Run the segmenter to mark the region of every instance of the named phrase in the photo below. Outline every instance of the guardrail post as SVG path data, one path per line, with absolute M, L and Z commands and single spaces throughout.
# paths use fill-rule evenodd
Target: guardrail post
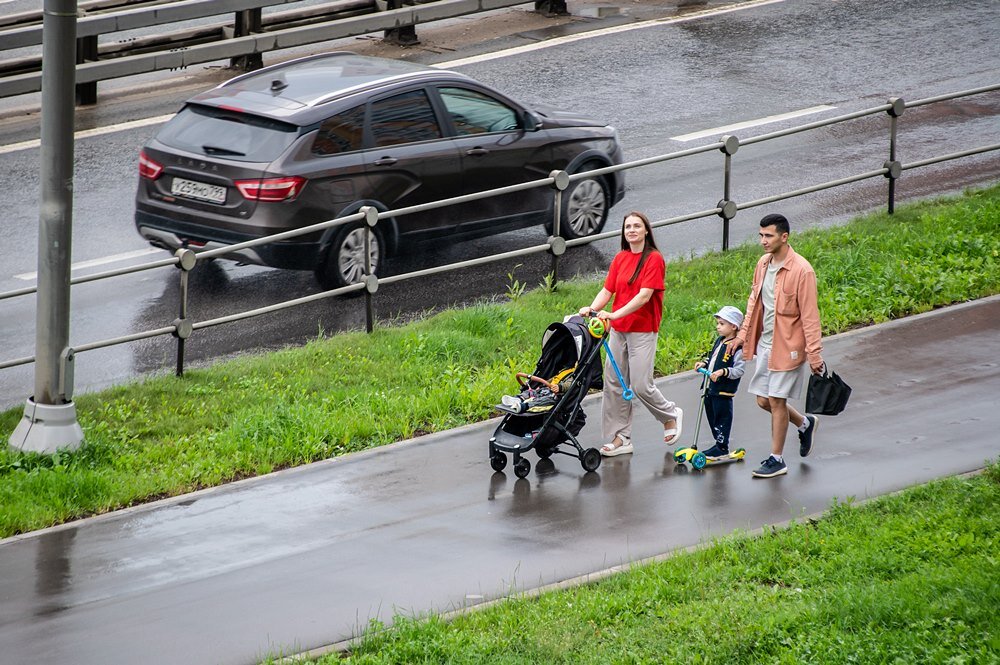
M 234 16 L 234 38 L 242 37 L 262 32 L 262 8 L 253 8 L 236 12 Z M 247 71 L 252 71 L 263 67 L 262 53 L 252 53 L 246 55 L 238 56 L 230 59 L 231 68 Z
M 558 264 L 559 256 L 565 252 L 565 240 L 561 235 L 562 192 L 569 187 L 569 174 L 561 169 L 550 172 L 549 177 L 553 178 L 552 186 L 554 190 L 554 205 L 552 235 L 548 240 L 552 257 L 552 267 L 551 272 L 553 289 L 558 282 Z
M 416 33 L 414 24 L 399 26 L 385 30 L 383 40 L 386 42 L 398 45 L 405 46 L 415 45 L 420 43 Z M 416 4 L 415 0 L 385 0 L 386 10 L 400 9 L 404 6 L 412 6 Z
M 88 62 L 95 62 L 99 59 L 98 48 L 98 35 L 77 38 L 76 43 L 76 64 L 80 64 Z M 92 105 L 97 103 L 97 81 L 87 83 L 76 84 L 76 103 L 82 105 Z
M 901 164 L 896 158 L 897 136 L 897 130 L 898 118 L 904 113 L 906 105 L 903 99 L 894 97 L 888 100 L 890 107 L 887 111 L 890 117 L 890 141 L 889 160 L 882 165 L 888 170 L 885 176 L 889 180 L 888 187 L 888 214 L 894 214 L 895 183 L 901 174 Z
M 722 137 L 722 146 L 719 150 L 725 154 L 724 171 L 724 198 L 718 202 L 719 214 L 723 221 L 722 251 L 727 251 L 729 247 L 730 220 L 735 216 L 738 210 L 737 205 L 731 198 L 731 169 L 732 157 L 739 148 L 739 139 L 735 136 L 726 135 Z
M 373 233 L 373 229 L 378 222 L 378 210 L 371 206 L 363 206 L 360 210 L 365 216 L 366 228 L 364 244 L 365 268 L 365 275 L 364 280 L 365 285 L 366 327 L 366 333 L 372 333 L 374 329 L 373 295 L 378 291 L 378 278 L 374 273 L 371 261 L 371 244 Z M 379 261 L 383 260 L 385 248 L 380 248 L 380 254 Z
M 196 266 L 197 258 L 193 250 L 185 248 L 176 250 L 175 255 L 179 260 L 177 267 L 181 270 L 179 283 L 180 287 L 179 317 L 173 322 L 175 329 L 172 334 L 177 340 L 177 357 L 175 375 L 179 377 L 183 377 L 185 341 L 193 331 L 192 325 L 187 317 L 188 311 L 187 303 L 188 295 L 189 273 Z

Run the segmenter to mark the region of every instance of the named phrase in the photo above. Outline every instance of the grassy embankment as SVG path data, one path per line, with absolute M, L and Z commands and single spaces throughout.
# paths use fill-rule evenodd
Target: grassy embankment
M 277 353 L 249 357 L 186 373 L 183 380 L 168 376 L 77 397 L 76 404 L 88 445 L 73 454 L 21 455 L 0 446 L 0 537 L 279 469 L 371 447 L 489 417 L 494 400 L 513 386 L 513 371 L 534 367 L 542 331 L 550 322 L 590 302 L 601 282 L 592 279 L 560 284 L 557 293 L 538 289 L 509 302 L 481 304 L 396 328 L 378 329 L 373 335 L 343 334 Z M 793 235 L 793 246 L 812 261 L 819 275 L 820 307 L 826 334 L 928 310 L 934 307 L 1000 292 L 1000 186 L 952 199 L 903 207 L 892 219 L 879 213 L 834 229 Z M 751 246 L 668 265 L 664 322 L 656 369 L 664 374 L 687 369 L 712 339 L 711 314 L 724 304 L 745 305 L 747 285 L 760 248 Z M 6 441 L 24 409 L 0 413 L 0 440 Z
M 447 663 L 452 664 L 785 663 L 1000 664 L 1000 541 L 1000 466 L 992 464 L 984 474 L 970 478 L 949 478 L 856 507 L 839 503 L 824 517 L 753 537 L 735 534 L 705 548 L 632 569 L 597 583 L 529 598 L 514 598 L 448 622 L 438 617 L 398 618 L 388 631 L 376 623 L 348 659 L 332 654 L 317 661 L 325 665 Z

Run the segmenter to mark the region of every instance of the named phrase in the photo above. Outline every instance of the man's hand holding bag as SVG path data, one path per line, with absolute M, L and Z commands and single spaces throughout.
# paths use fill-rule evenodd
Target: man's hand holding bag
M 837 373 L 829 371 L 829 366 L 825 366 L 822 374 L 812 374 L 809 379 L 806 401 L 806 413 L 821 415 L 837 415 L 843 411 L 852 392 L 851 388 Z

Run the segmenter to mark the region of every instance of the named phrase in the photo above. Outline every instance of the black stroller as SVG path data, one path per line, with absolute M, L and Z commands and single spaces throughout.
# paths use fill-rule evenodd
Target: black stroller
M 518 396 L 504 397 L 504 403 L 495 407 L 505 414 L 489 442 L 490 464 L 495 471 L 502 471 L 507 465 L 507 453 L 513 454 L 513 472 L 519 479 L 527 476 L 531 468 L 530 462 L 521 455 L 533 449 L 540 459 L 549 459 L 555 452 L 578 458 L 586 472 L 597 470 L 602 460 L 600 452 L 596 447 L 584 450 L 576 438 L 586 422 L 586 416 L 581 405 L 591 386 L 602 381 L 600 348 L 603 337 L 595 337 L 582 317 L 575 315 L 563 322 L 551 323 L 543 335 L 541 355 L 533 374 L 518 373 L 521 391 Z M 564 451 L 560 446 L 573 447 Z

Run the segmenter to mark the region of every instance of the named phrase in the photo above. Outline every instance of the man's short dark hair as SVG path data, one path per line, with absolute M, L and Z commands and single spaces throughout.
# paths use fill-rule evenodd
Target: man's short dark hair
M 779 233 L 790 233 L 790 228 L 788 220 L 782 214 L 769 214 L 760 219 L 760 227 L 763 228 L 775 226 Z

